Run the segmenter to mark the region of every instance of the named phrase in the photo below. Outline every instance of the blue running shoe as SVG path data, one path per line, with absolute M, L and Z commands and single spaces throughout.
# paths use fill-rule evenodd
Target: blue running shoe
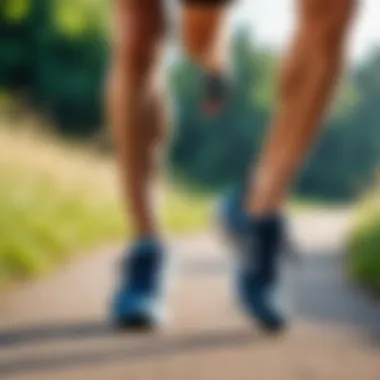
M 166 263 L 166 259 L 163 248 L 156 241 L 149 239 L 136 242 L 130 249 L 122 265 L 121 281 L 119 287 L 114 297 L 111 311 L 114 324 L 119 327 L 127 329 L 148 329 L 153 328 L 161 322 L 163 309 Z
M 284 224 L 281 216 L 275 215 L 255 220 L 247 215 L 243 210 L 242 198 L 244 193 L 243 189 L 235 189 L 222 200 L 221 219 L 224 230 L 227 234 L 234 250 L 236 266 L 235 286 L 240 305 L 247 314 L 256 321 L 266 330 L 270 332 L 276 332 L 282 329 L 286 324 L 285 304 L 281 305 L 284 301 L 281 286 L 283 285 L 280 270 L 284 239 Z

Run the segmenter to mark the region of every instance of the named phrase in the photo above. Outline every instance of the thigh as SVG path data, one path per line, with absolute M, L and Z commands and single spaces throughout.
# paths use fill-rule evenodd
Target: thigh
M 203 6 L 218 6 L 227 4 L 231 3 L 232 0 L 180 0 L 180 2 L 186 6 L 188 5 L 190 6 L 194 5 Z
M 344 20 L 351 16 L 357 4 L 357 0 L 296 0 L 299 14 L 300 18 L 305 22 L 311 23 L 315 21 L 323 21 L 327 22 L 330 20 Z
M 112 7 L 111 26 L 113 33 L 113 41 L 117 44 L 123 45 L 126 40 L 132 40 L 144 45 L 144 41 L 148 42 L 151 40 L 155 40 L 162 32 L 164 28 L 164 0 L 112 0 Z
M 111 6 L 113 10 L 114 14 L 121 13 L 125 14 L 126 13 L 133 13 L 141 15 L 150 17 L 155 15 L 162 14 L 165 4 L 165 0 L 111 0 Z

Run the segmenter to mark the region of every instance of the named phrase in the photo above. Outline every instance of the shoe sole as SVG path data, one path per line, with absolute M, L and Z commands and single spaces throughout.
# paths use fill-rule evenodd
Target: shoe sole
M 120 318 L 112 320 L 112 324 L 116 329 L 120 330 L 140 332 L 149 332 L 155 330 L 160 324 L 146 316 L 135 314 L 137 315 L 132 315 L 125 318 Z
M 239 254 L 239 252 L 245 248 L 244 240 L 241 235 L 237 232 L 233 232 L 227 227 L 221 211 L 218 204 L 214 212 L 214 218 L 216 226 L 216 230 L 219 237 L 222 240 L 229 251 L 231 256 L 236 258 Z M 280 335 L 286 331 L 288 327 L 287 322 L 276 324 L 269 324 L 264 322 L 257 316 L 250 315 L 249 317 L 258 328 L 265 333 L 275 336 L 276 335 Z M 240 305 L 237 306 L 241 309 Z

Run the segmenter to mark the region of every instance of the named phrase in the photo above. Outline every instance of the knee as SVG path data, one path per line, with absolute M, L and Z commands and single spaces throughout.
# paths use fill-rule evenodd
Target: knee
M 302 11 L 303 21 L 302 19 L 303 32 L 308 45 L 315 50 L 320 57 L 329 56 L 334 56 L 340 53 L 355 8 L 356 0 L 304 0 L 302 6 Z
M 196 34 L 192 33 L 191 35 L 185 35 L 183 41 L 185 49 L 186 55 L 192 60 L 196 62 L 200 61 L 204 58 L 207 53 L 208 50 L 206 44 L 205 44 L 203 39 L 198 35 L 198 37 Z
M 182 36 L 182 40 L 184 47 L 186 55 L 191 59 L 195 61 L 201 61 L 208 52 L 208 46 L 209 38 L 205 38 L 204 34 L 200 31 L 195 28 L 190 27 L 185 29 Z
M 221 17 L 223 10 L 220 6 L 216 5 L 212 7 L 196 6 L 198 7 L 185 7 L 182 17 L 182 40 L 187 55 L 195 61 L 202 61 L 205 57 L 219 32 Z

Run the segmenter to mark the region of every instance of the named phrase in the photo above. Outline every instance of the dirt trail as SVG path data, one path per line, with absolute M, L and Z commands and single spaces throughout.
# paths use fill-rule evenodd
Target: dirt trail
M 0 295 L 0 379 L 45 379 L 64 380 L 68 379 L 195 380 L 265 379 L 272 380 L 380 380 L 380 305 L 367 298 L 345 280 L 341 267 L 344 238 L 348 227 L 348 213 L 339 211 L 321 211 L 297 216 L 292 223 L 294 235 L 303 255 L 301 267 L 291 282 L 296 288 L 296 305 L 294 323 L 289 332 L 281 338 L 266 337 L 248 323 L 234 307 L 228 285 L 228 264 L 221 245 L 213 232 L 173 239 L 169 244 L 179 259 L 175 270 L 174 285 L 170 298 L 171 319 L 162 332 L 151 335 L 116 334 L 105 323 L 104 309 L 112 285 L 118 248 L 96 253 L 71 264 L 50 277 Z

